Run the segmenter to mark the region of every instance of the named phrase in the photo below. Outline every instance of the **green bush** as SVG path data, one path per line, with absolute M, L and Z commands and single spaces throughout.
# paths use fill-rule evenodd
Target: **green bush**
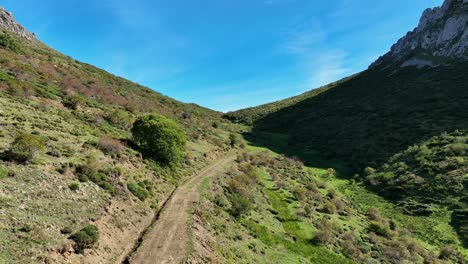
M 32 160 L 45 151 L 46 147 L 45 146 L 45 140 L 37 136 L 25 133 L 22 133 L 16 137 L 14 141 L 11 146 L 8 154 L 11 159 L 22 163 L 27 162 Z
M 141 184 L 135 183 L 128 183 L 127 186 L 128 190 L 142 201 L 149 197 L 149 193 L 147 189 L 146 188 L 141 186 Z
M 229 200 L 231 204 L 231 209 L 230 211 L 231 215 L 237 218 L 247 213 L 252 209 L 252 205 L 249 199 L 239 194 L 235 193 L 229 196 Z
M 8 33 L 4 31 L 0 32 L 0 47 L 14 52 L 17 53 L 19 52 L 20 47 L 19 42 L 16 38 L 12 36 Z
M 240 135 L 231 133 L 229 136 L 229 142 L 232 147 L 239 145 L 242 143 L 242 139 Z
M 71 235 L 70 238 L 71 239 L 76 243 L 75 246 L 75 250 L 79 253 L 83 253 L 84 249 L 91 248 L 98 241 L 99 237 L 99 232 L 97 227 L 93 225 L 88 225 L 79 231 Z
M 323 210 L 325 213 L 332 214 L 336 213 L 337 209 L 335 205 L 334 204 L 330 202 L 326 202 L 323 206 Z
M 9 173 L 9 170 L 6 168 L 2 166 L 0 166 L 0 179 L 7 177 Z
M 183 159 L 186 145 L 186 136 L 184 132 L 177 123 L 170 119 L 157 114 L 149 114 L 138 118 L 135 122 L 132 129 L 133 142 L 146 154 L 155 159 L 165 164 L 174 164 L 179 162 Z
M 74 110 L 75 110 L 79 107 L 78 106 L 84 103 L 84 98 L 78 95 L 72 95 L 70 96 L 66 96 L 63 100 L 63 105 L 68 108 Z
M 378 235 L 381 236 L 389 238 L 391 237 L 391 232 L 389 228 L 385 225 L 376 221 L 372 221 L 374 222 L 371 222 L 368 228 L 369 232 L 373 232 Z
M 79 189 L 79 184 L 77 182 L 73 182 L 69 184 L 69 189 L 73 191 L 75 191 Z

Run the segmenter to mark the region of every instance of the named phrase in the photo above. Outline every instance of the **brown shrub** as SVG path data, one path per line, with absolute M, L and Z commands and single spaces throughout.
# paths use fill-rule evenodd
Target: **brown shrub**
M 106 136 L 104 136 L 99 139 L 98 145 L 97 145 L 99 149 L 105 153 L 110 154 L 114 153 L 115 154 L 119 154 L 123 151 L 124 147 L 120 141 L 116 139 L 111 138 Z

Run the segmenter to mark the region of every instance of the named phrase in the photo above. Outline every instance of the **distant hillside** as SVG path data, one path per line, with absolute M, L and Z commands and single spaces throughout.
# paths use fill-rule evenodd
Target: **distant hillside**
M 231 121 L 248 125 L 253 125 L 257 121 L 281 109 L 294 105 L 307 99 L 313 97 L 330 89 L 349 79 L 350 77 L 344 79 L 339 81 L 307 92 L 294 97 L 289 98 L 275 102 L 265 104 L 236 111 L 229 112 L 223 115 L 223 117 Z

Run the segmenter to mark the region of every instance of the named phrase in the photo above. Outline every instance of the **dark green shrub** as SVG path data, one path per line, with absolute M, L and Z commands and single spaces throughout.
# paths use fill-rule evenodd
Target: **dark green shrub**
M 71 235 L 70 238 L 71 239 L 75 242 L 75 250 L 79 253 L 83 253 L 84 249 L 91 248 L 98 241 L 99 237 L 99 232 L 97 227 L 93 225 L 88 225 L 79 231 Z
M 146 154 L 155 159 L 166 164 L 174 164 L 179 162 L 183 159 L 186 143 L 186 136 L 184 132 L 177 123 L 170 119 L 157 114 L 149 114 L 151 115 L 140 116 L 135 122 L 131 131 L 132 133 L 134 143 Z
M 391 232 L 389 228 L 385 225 L 381 223 L 374 221 L 372 222 L 371 222 L 368 228 L 369 232 L 372 232 L 380 236 L 387 237 L 387 238 L 391 237 Z
M 98 185 L 105 190 L 110 194 L 113 196 L 116 195 L 117 192 L 115 188 L 110 182 L 106 181 L 107 182 L 103 182 Z
M 148 199 L 149 194 L 148 190 L 144 187 L 137 183 L 128 183 L 127 186 L 128 190 L 139 199 L 142 201 L 144 201 L 147 197 Z
M 242 215 L 247 213 L 252 209 L 252 205 L 250 201 L 250 200 L 245 197 L 240 195 L 240 194 L 235 193 L 229 196 L 229 200 L 231 204 L 231 208 L 230 212 L 232 216 L 237 217 L 235 218 L 242 216 Z
M 45 146 L 45 140 L 37 136 L 25 133 L 22 133 L 16 137 L 10 148 L 9 153 L 9 157 L 13 160 L 23 163 L 32 160 L 45 151 L 46 147 Z
M 79 107 L 78 106 L 84 103 L 84 98 L 78 95 L 72 95 L 70 96 L 66 96 L 63 100 L 63 105 L 68 108 L 74 110 L 75 110 Z
M 12 35 L 5 31 L 1 31 L 0 34 L 0 47 L 14 52 L 17 53 L 19 52 L 20 48 L 19 41 L 14 37 Z
M 75 191 L 79 189 L 79 184 L 77 182 L 73 182 L 69 184 L 69 189 L 73 191 Z
M 79 181 L 82 182 L 88 182 L 89 181 L 89 177 L 85 175 L 80 175 L 79 177 Z

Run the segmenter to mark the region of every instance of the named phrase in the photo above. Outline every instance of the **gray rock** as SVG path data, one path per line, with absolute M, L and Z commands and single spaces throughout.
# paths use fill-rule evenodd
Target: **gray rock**
M 0 7 L 0 29 L 5 29 L 13 33 L 22 38 L 30 40 L 37 40 L 35 35 L 27 30 L 21 25 L 17 23 L 12 14 L 4 9 L 4 8 Z
M 462 59 L 468 59 L 468 0 L 446 0 L 441 7 L 434 8 L 425 10 L 421 18 L 417 27 L 393 45 L 388 53 L 377 60 L 371 67 L 378 65 L 386 61 L 396 61 L 401 63 L 403 59 L 406 61 L 408 60 L 407 55 L 419 48 L 425 55 L 442 57 L 446 57 Z

